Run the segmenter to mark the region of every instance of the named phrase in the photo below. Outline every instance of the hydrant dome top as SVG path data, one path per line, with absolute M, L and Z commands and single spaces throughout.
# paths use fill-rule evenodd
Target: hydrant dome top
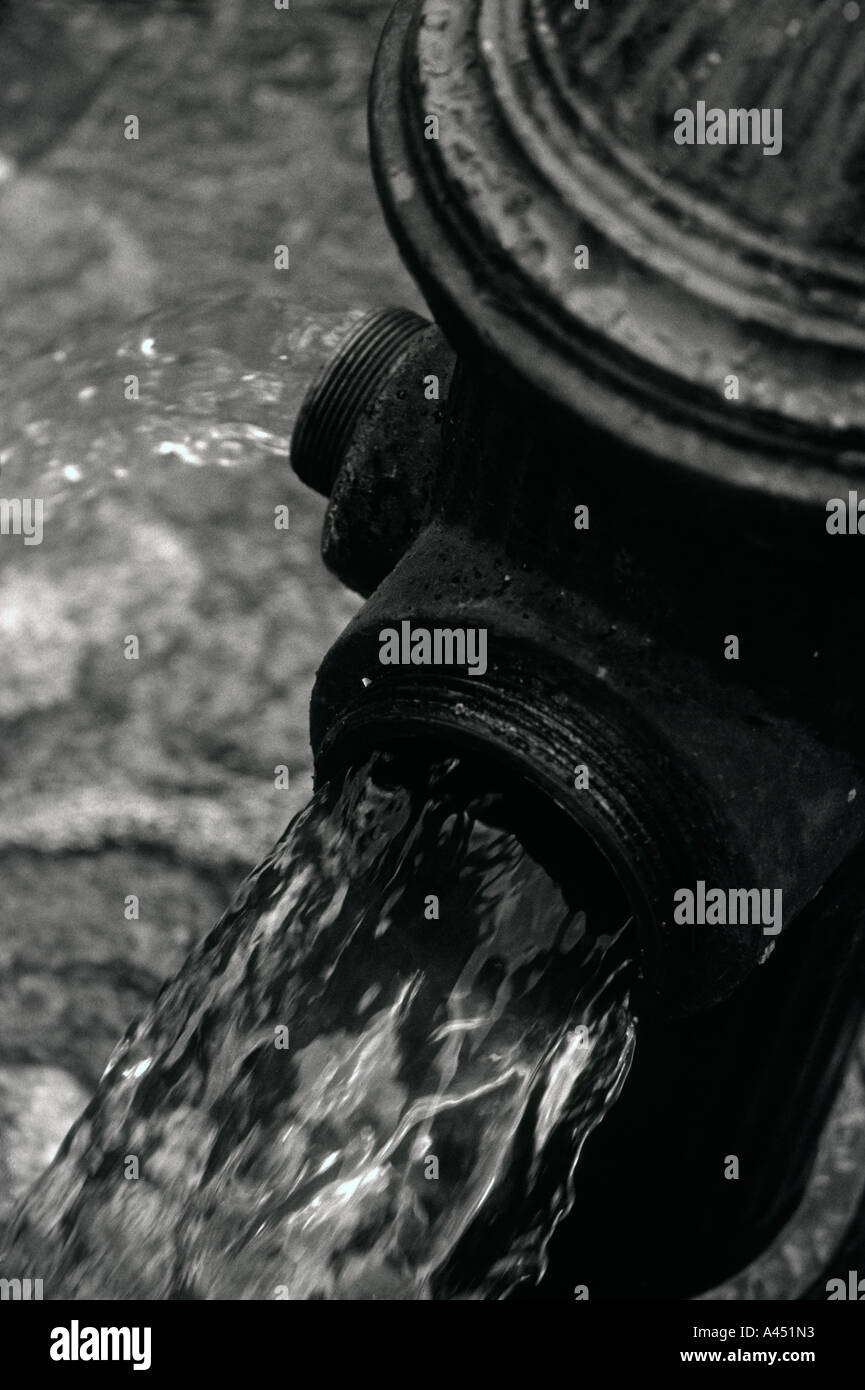
M 861 300 L 865 279 L 865 128 L 860 111 L 865 77 L 865 7 L 839 0 L 788 0 L 783 5 L 757 0 L 661 0 L 657 3 L 596 4 L 584 13 L 559 0 L 540 0 L 533 6 L 550 76 L 575 122 L 588 125 L 613 164 L 629 168 L 655 202 L 706 218 L 707 208 L 691 208 L 688 193 L 731 219 L 725 231 L 743 246 L 756 235 L 779 240 L 773 251 L 781 261 L 848 278 L 856 299 Z M 694 110 L 701 100 L 708 110 L 752 112 L 767 117 L 766 130 L 776 135 L 765 155 L 764 130 L 748 122 L 749 145 L 734 139 L 722 126 L 708 136 L 704 152 L 671 138 L 677 110 Z
M 592 0 L 582 9 L 570 0 L 399 0 L 382 43 L 371 98 L 373 154 L 382 201 L 403 254 L 458 352 L 485 355 L 573 416 L 612 432 L 631 446 L 732 486 L 812 506 L 865 472 L 865 129 L 860 110 L 865 73 L 865 8 L 813 0 L 632 0 L 615 6 Z

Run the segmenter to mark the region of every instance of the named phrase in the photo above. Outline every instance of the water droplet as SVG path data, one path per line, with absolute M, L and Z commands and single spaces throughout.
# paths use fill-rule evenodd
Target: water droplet
M 179 442 L 169 441 L 163 441 L 158 448 L 158 453 L 163 456 L 175 455 L 182 461 L 191 465 L 200 466 L 201 460 L 196 454 L 185 445 Z
M 397 203 L 402 203 L 410 201 L 414 197 L 415 189 L 414 181 L 410 175 L 404 172 L 397 173 L 392 182 L 392 186 L 394 197 Z
M 134 1067 L 125 1069 L 121 1074 L 126 1078 L 138 1079 L 148 1070 L 152 1063 L 152 1058 L 149 1057 L 137 1063 Z

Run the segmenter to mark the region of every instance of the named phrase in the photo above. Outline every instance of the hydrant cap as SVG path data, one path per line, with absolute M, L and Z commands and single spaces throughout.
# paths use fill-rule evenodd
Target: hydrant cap
M 615 5 L 589 0 L 399 0 L 382 42 L 371 97 L 373 157 L 382 201 L 402 252 L 458 352 L 485 356 L 568 414 L 615 435 L 642 456 L 660 458 L 723 485 L 812 508 L 865 475 L 865 222 L 862 217 L 865 128 L 859 108 L 865 63 L 865 19 L 854 5 L 826 6 L 822 0 L 707 0 L 632 0 Z

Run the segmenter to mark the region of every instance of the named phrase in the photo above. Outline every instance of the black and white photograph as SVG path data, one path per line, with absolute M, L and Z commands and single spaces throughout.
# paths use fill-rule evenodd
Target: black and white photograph
M 548 1302 L 582 1376 L 707 1364 L 808 1365 L 833 1384 L 865 1325 L 835 1304 L 865 1301 L 865 417 L 865 5 L 855 0 L 0 0 L 0 1327 L 25 1376 L 276 1374 L 289 1338 L 325 1359 L 358 1336 L 357 1315 L 287 1308 L 290 1303 Z M 393 1311 L 373 1327 L 378 1347 L 500 1337 L 467 1310 L 416 1332 Z M 507 1330 L 543 1341 L 536 1310 Z

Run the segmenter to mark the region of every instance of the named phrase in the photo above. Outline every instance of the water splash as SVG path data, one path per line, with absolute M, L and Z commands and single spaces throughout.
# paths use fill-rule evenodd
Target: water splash
M 102 331 L 61 342 L 54 350 L 16 368 L 2 387 L 2 434 L 0 457 L 6 487 L 43 498 L 48 519 L 71 498 L 98 497 L 118 480 L 151 476 L 161 487 L 166 465 L 179 469 L 247 469 L 258 456 L 285 458 L 296 411 L 314 377 L 365 310 L 335 308 L 325 299 L 303 307 L 288 299 L 234 292 L 222 295 L 210 294 L 147 315 L 110 341 Z
M 96 1096 L 18 1216 L 1 1268 L 39 1268 L 47 1297 L 364 1299 L 500 1298 L 541 1278 L 551 1232 L 571 1206 L 571 1177 L 582 1146 L 624 1084 L 634 1047 L 634 1025 L 627 1003 L 630 959 L 624 918 L 585 871 L 581 904 L 559 887 L 511 831 L 506 801 L 482 794 L 456 758 L 414 775 L 388 755 L 323 788 L 241 890 L 220 923 L 115 1051 Z

